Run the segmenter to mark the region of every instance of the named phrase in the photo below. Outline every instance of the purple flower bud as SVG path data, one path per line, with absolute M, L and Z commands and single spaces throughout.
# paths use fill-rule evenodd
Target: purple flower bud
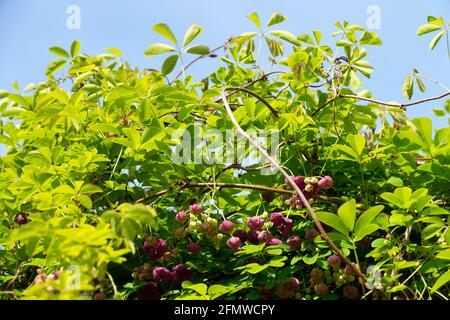
M 233 223 L 231 221 L 227 220 L 226 220 L 222 222 L 219 227 L 219 230 L 224 233 L 228 233 L 232 231 L 233 227 Z
M 336 255 L 330 255 L 327 259 L 328 264 L 333 267 L 338 267 L 340 265 L 341 261 L 340 257 Z
M 306 179 L 303 177 L 295 176 L 291 176 L 291 177 L 294 181 L 295 184 L 301 189 L 303 189 L 306 185 L 304 181 Z M 285 178 L 285 182 L 287 186 L 287 187 L 292 188 L 292 187 L 287 178 Z
M 22 225 L 28 223 L 27 215 L 25 213 L 21 213 L 19 214 L 15 217 L 15 221 L 20 225 Z
M 185 221 L 187 217 L 186 213 L 183 209 L 183 211 L 178 212 L 175 217 L 175 219 L 176 221 L 181 223 Z
M 227 241 L 227 245 L 231 250 L 236 251 L 240 250 L 241 242 L 240 238 L 236 237 L 232 237 Z
M 188 243 L 186 247 L 188 251 L 190 251 L 192 253 L 196 254 L 200 253 L 201 249 L 201 248 L 198 244 L 194 242 L 189 242 L 191 243 Z
M 203 212 L 203 208 L 201 204 L 193 204 L 189 206 L 189 210 L 192 214 L 197 215 Z
M 292 250 L 297 250 L 301 248 L 301 244 L 302 242 L 300 238 L 301 237 L 296 236 L 292 236 L 287 240 L 287 244 L 289 245 Z
M 333 186 L 333 179 L 329 176 L 325 176 L 319 180 L 318 185 L 320 189 L 331 189 Z
M 266 242 L 266 246 L 277 245 L 282 244 L 283 242 L 283 241 L 277 238 L 272 238 L 270 241 Z
M 261 243 L 269 242 L 273 237 L 272 233 L 270 231 L 266 230 L 262 231 L 258 234 L 258 241 Z

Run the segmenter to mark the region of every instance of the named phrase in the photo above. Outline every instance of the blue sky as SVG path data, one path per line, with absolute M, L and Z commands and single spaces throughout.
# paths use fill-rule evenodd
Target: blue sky
M 214 48 L 230 36 L 256 29 L 245 16 L 256 10 L 262 20 L 266 21 L 273 12 L 278 11 L 290 18 L 276 28 L 287 30 L 295 34 L 308 33 L 315 29 L 321 30 L 324 35 L 330 35 L 335 29 L 332 22 L 345 20 L 366 26 L 368 5 L 377 5 L 381 10 L 381 28 L 377 31 L 383 41 L 383 47 L 370 47 L 368 59 L 375 68 L 372 79 L 363 81 L 376 97 L 383 100 L 402 100 L 401 87 L 405 76 L 415 67 L 422 73 L 450 85 L 450 63 L 443 40 L 432 52 L 427 48 L 432 36 L 416 37 L 415 32 L 418 26 L 424 23 L 427 15 L 443 16 L 447 23 L 450 19 L 450 0 L 399 0 L 395 1 L 383 0 L 298 1 L 294 0 L 230 0 L 224 1 L 202 0 L 185 1 L 177 0 L 130 0 L 126 1 L 90 0 L 0 0 L 0 89 L 12 90 L 10 84 L 17 80 L 21 88 L 32 82 L 45 81 L 45 66 L 55 57 L 48 51 L 48 47 L 56 45 L 67 48 L 74 39 L 80 40 L 82 52 L 89 54 L 103 53 L 105 48 L 114 47 L 121 49 L 125 59 L 140 67 L 160 67 L 162 61 L 157 57 L 145 57 L 143 53 L 146 47 L 153 42 L 165 42 L 163 38 L 152 31 L 151 26 L 159 22 L 167 23 L 181 40 L 184 32 L 192 23 L 197 23 L 206 30 L 195 40 Z M 412 107 L 408 112 L 411 117 L 427 116 L 433 118 L 435 128 L 448 126 L 447 119 L 434 117 L 431 108 L 443 106 L 443 100 Z M 71 30 L 65 26 L 69 16 L 66 12 L 69 5 L 78 5 L 81 13 L 81 29 Z M 219 63 L 206 59 L 192 68 L 191 72 L 199 79 L 215 69 Z M 416 94 L 415 99 L 440 94 L 444 90 L 428 82 L 426 95 Z M 333 44 L 329 36 L 324 39 Z

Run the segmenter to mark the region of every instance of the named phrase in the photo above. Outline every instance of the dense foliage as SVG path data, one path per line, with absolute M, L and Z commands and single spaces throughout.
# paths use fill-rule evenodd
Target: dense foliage
M 47 81 L 9 92 L 0 91 L 1 141 L 8 149 L 0 159 L 0 296 L 4 299 L 408 299 L 448 299 L 450 274 L 449 186 L 450 180 L 450 127 L 433 130 L 431 118 L 407 118 L 406 108 L 419 102 L 402 103 L 377 101 L 363 86 L 361 77 L 369 77 L 374 69 L 366 59 L 369 46 L 382 44 L 376 33 L 346 22 L 336 23 L 335 46 L 325 45 L 320 31 L 298 35 L 272 28 L 287 19 L 276 12 L 263 27 L 256 12 L 248 16 L 258 30 L 233 37 L 216 49 L 192 43 L 203 30 L 197 25 L 190 27 L 180 42 L 165 23 L 152 28 L 168 42 L 152 44 L 144 52 L 149 56 L 169 53 L 160 70 L 134 68 L 124 60 L 119 49 L 109 48 L 105 54 L 90 56 L 79 52 L 80 44 L 76 40 L 68 51 L 56 46 L 49 50 L 59 57 L 46 68 Z M 276 143 L 270 154 L 254 158 L 255 148 L 244 139 L 243 144 L 226 134 L 236 128 L 233 118 L 254 140 L 259 134 Z M 214 58 L 221 67 L 197 83 L 187 72 L 191 64 Z M 429 17 L 427 23 L 417 30 L 418 35 L 436 32 L 431 48 L 448 35 L 448 28 L 440 18 Z M 423 92 L 427 78 L 415 70 L 405 79 L 402 89 L 406 99 L 412 99 L 414 85 Z M 434 111 L 440 117 L 450 113 L 449 99 Z M 261 63 L 263 52 L 269 52 L 269 60 Z M 289 178 L 279 172 L 276 164 L 288 172 Z M 184 63 L 193 55 L 192 63 Z

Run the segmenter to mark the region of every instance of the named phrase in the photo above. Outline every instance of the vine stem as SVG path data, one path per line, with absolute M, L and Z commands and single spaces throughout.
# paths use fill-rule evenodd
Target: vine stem
M 205 188 L 214 188 L 218 189 L 227 188 L 242 189 L 264 191 L 271 191 L 280 194 L 293 195 L 294 191 L 290 190 L 275 188 L 259 185 L 254 185 L 238 183 L 227 183 L 209 182 L 204 183 L 186 183 L 182 185 L 177 191 L 184 189 Z M 173 187 L 166 189 L 144 197 L 139 199 L 134 202 L 135 204 L 140 203 L 162 196 L 176 190 Z M 340 205 L 346 202 L 338 198 L 330 197 L 322 195 L 317 195 L 316 198 L 326 202 L 335 204 Z
M 227 100 L 226 93 L 227 90 L 235 90 L 235 88 L 224 87 L 221 91 L 221 97 L 228 115 L 238 134 L 241 134 L 245 138 L 257 149 L 258 149 L 265 158 L 272 163 L 272 164 L 286 179 L 293 188 L 301 200 L 308 213 L 317 227 L 322 238 L 335 253 L 351 268 L 352 268 L 356 275 L 364 282 L 367 280 L 361 272 L 341 251 L 328 236 L 323 227 L 302 191 L 301 191 L 292 178 L 281 166 L 274 158 L 270 156 L 266 149 L 257 142 L 247 133 L 242 129 L 233 114 Z
M 393 107 L 404 108 L 431 101 L 437 100 L 445 97 L 450 95 L 450 90 L 439 95 L 410 102 L 404 103 L 392 102 L 388 102 L 375 99 L 369 98 L 353 95 L 339 95 L 334 97 L 323 104 L 314 111 L 311 116 L 315 115 L 329 104 L 341 98 L 346 98 L 366 101 L 381 105 L 389 106 Z

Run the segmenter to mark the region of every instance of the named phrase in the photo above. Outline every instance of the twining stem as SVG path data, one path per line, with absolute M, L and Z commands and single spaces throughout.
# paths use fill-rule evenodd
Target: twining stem
M 318 229 L 322 238 L 328 245 L 349 267 L 353 269 L 356 275 L 364 282 L 367 281 L 365 277 L 360 271 L 341 251 L 328 236 L 323 227 L 302 191 L 300 189 L 289 174 L 281 167 L 277 160 L 270 156 L 266 149 L 262 146 L 241 128 L 234 116 L 227 100 L 226 93 L 227 90 L 235 90 L 235 88 L 230 88 L 224 87 L 221 91 L 221 97 L 229 117 L 238 134 L 240 134 L 248 140 L 255 148 L 259 150 L 266 159 L 271 162 L 274 167 L 283 175 L 295 191 Z
M 404 108 L 415 105 L 423 103 L 440 99 L 450 95 L 450 90 L 437 96 L 422 99 L 410 102 L 403 103 L 393 102 L 388 102 L 359 96 L 353 95 L 341 94 L 343 95 L 338 95 L 329 100 L 316 109 L 311 115 L 312 117 L 315 115 L 329 104 L 341 98 L 346 98 L 366 101 L 381 105 L 389 106 L 393 107 Z
M 185 183 L 175 190 L 179 191 L 183 189 L 206 188 L 214 188 L 219 190 L 224 188 L 241 189 L 253 190 L 264 191 L 271 191 L 280 194 L 293 195 L 294 191 L 290 190 L 281 189 L 258 185 L 253 185 L 238 183 L 228 183 L 209 182 L 205 183 Z M 148 195 L 135 201 L 135 203 L 142 203 L 147 201 L 164 195 L 175 191 L 173 187 Z M 346 202 L 338 198 L 330 197 L 322 195 L 318 195 L 315 197 L 323 201 L 339 205 L 344 204 L 342 203 Z

